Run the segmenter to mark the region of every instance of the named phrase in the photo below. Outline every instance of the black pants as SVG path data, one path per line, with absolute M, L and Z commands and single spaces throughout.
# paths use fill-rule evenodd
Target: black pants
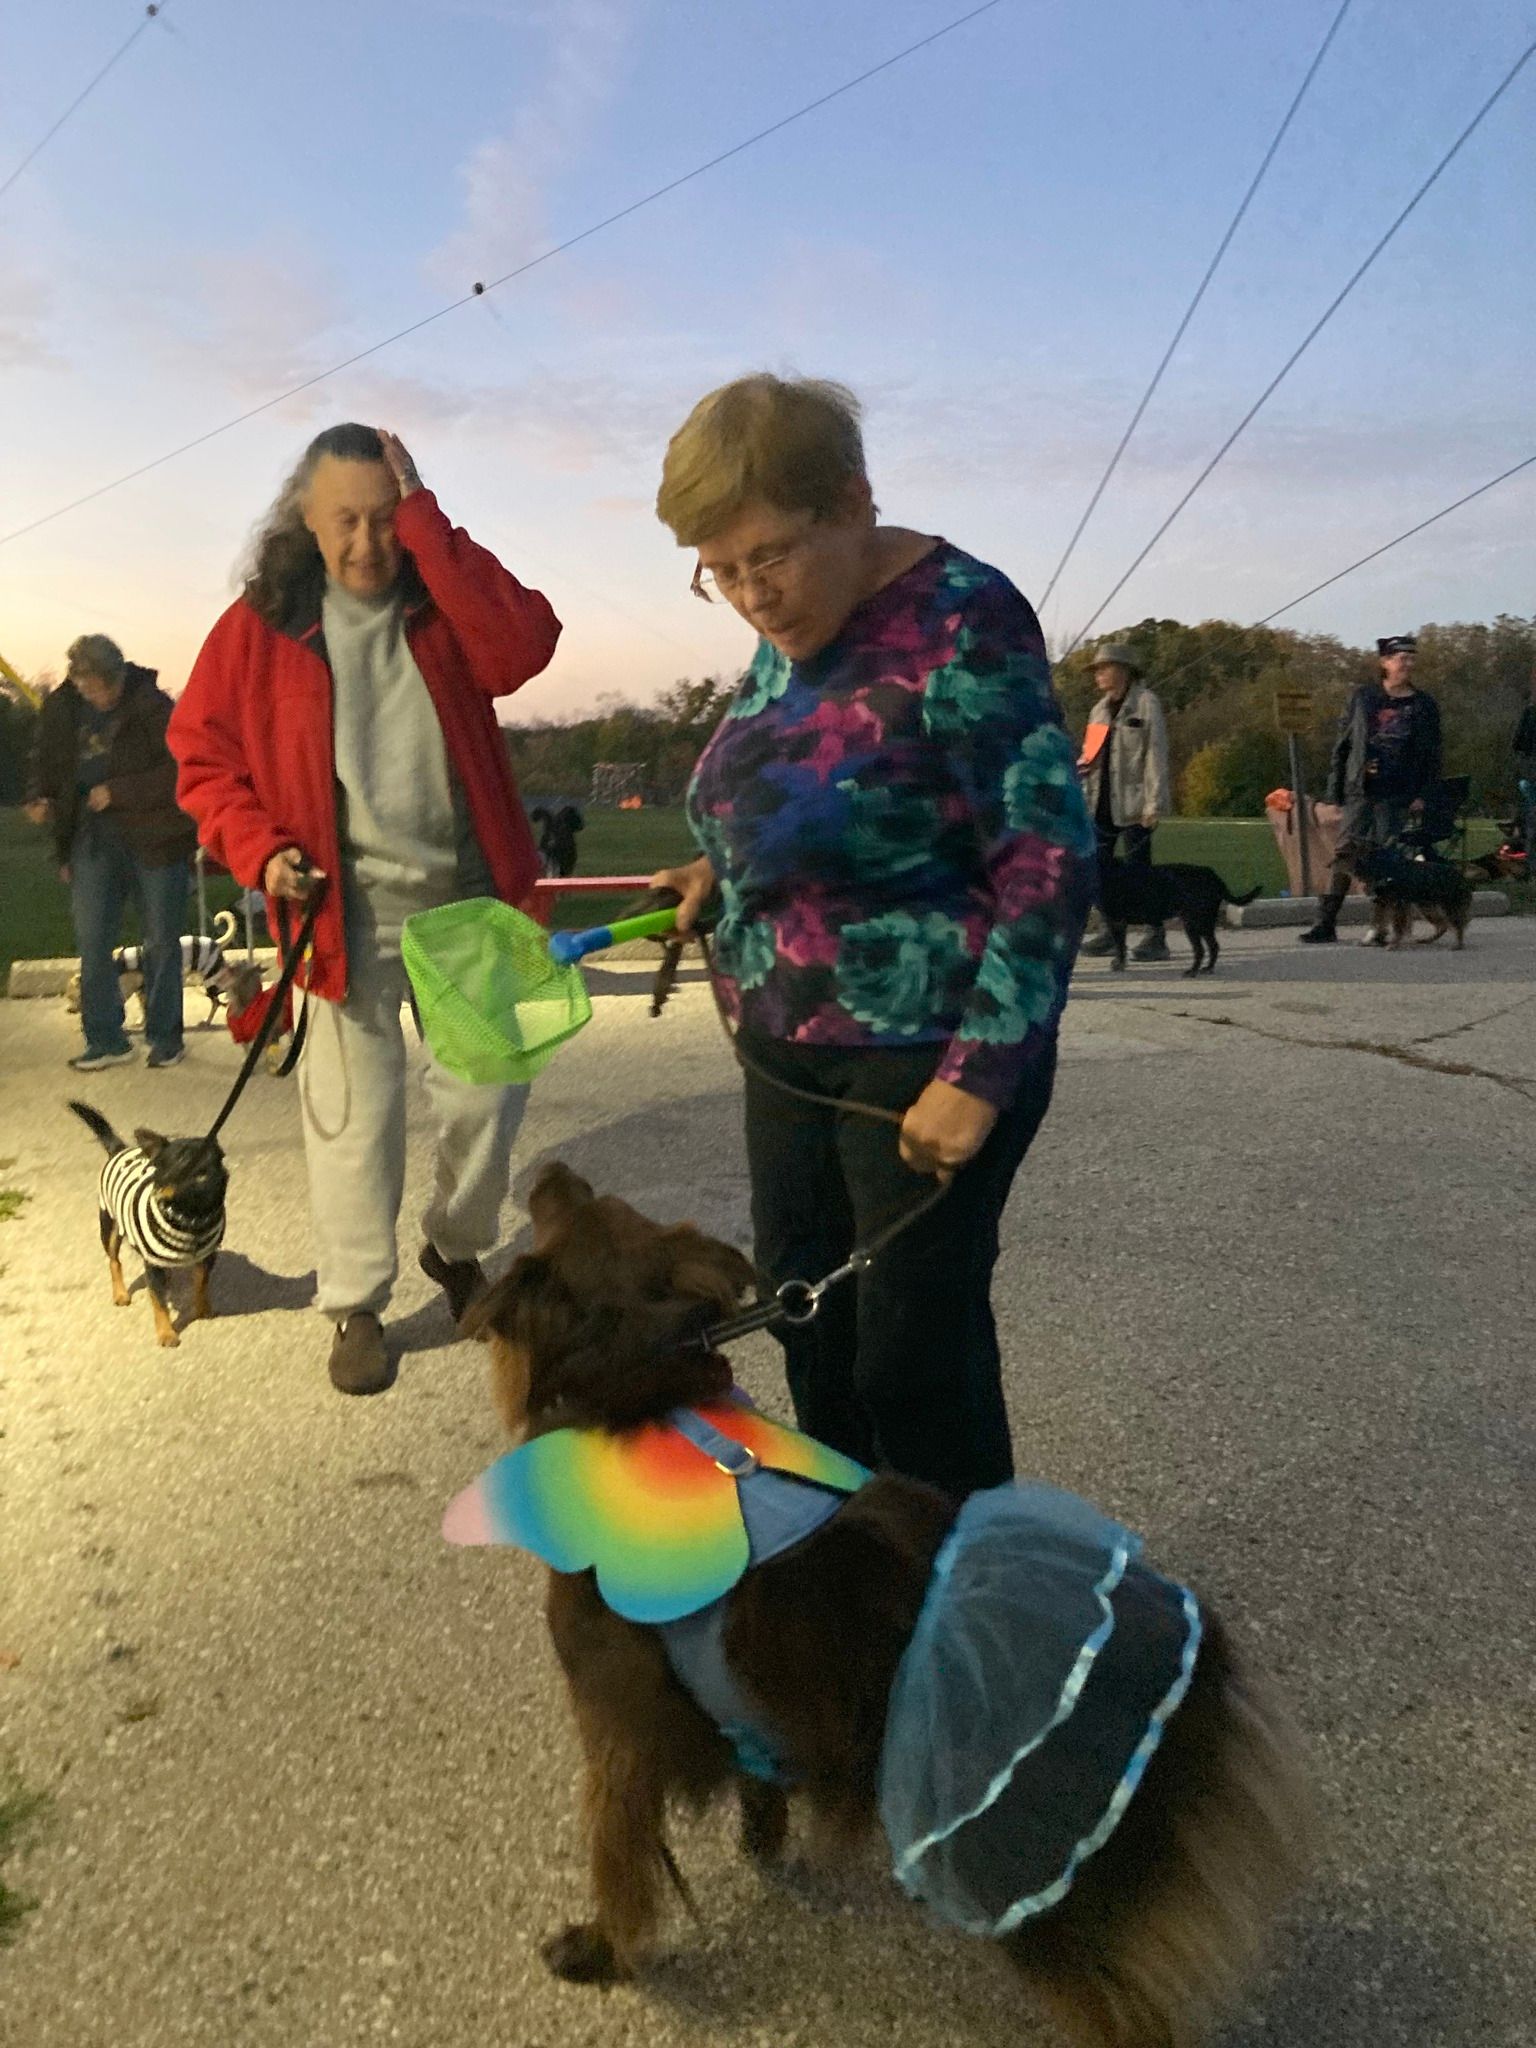
M 1008 1481 L 1013 1464 L 990 1291 L 1001 1217 L 1015 1174 L 1050 1104 L 1056 1061 L 1054 1044 L 972 1162 L 958 1174 L 942 1201 L 881 1253 L 869 1271 L 829 1291 L 813 1324 L 781 1333 L 794 1412 L 801 1429 L 862 1462 L 924 1479 L 956 1495 Z M 842 1263 L 852 1249 L 921 1200 L 934 1184 L 900 1162 L 896 1124 L 799 1102 L 749 1071 L 746 1080 L 746 1127 L 757 1263 L 767 1283 L 816 1279 Z M 938 1046 L 891 1050 L 796 1046 L 747 1034 L 741 1048 L 769 1074 L 819 1094 L 905 1111 L 931 1078 L 942 1052 Z
M 1341 823 L 1326 894 L 1341 901 L 1347 894 L 1355 874 L 1354 861 L 1365 851 L 1391 845 L 1399 839 L 1408 821 L 1408 804 L 1406 799 L 1373 800 L 1359 796 L 1347 806 Z
M 1117 841 L 1123 841 L 1125 864 L 1130 865 L 1149 866 L 1152 860 L 1152 831 L 1140 824 L 1119 827 L 1101 818 L 1095 821 L 1098 857 L 1101 863 L 1114 859 Z

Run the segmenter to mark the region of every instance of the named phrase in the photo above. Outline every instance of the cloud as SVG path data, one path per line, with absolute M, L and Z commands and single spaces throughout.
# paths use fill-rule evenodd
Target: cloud
M 460 224 L 427 259 L 428 276 L 445 289 L 463 292 L 473 281 L 493 279 L 529 260 L 553 241 L 546 214 L 546 188 L 578 160 L 594 132 L 597 117 L 613 97 L 631 26 L 630 0 L 557 0 L 540 13 L 549 37 L 545 65 L 503 135 L 480 142 L 460 169 L 464 205 Z

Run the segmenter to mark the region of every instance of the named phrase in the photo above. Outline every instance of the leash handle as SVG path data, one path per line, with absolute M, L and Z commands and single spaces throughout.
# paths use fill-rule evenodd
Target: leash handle
M 235 1107 L 264 1051 L 274 1035 L 287 997 L 314 931 L 321 907 L 329 890 L 329 879 L 322 876 L 313 878 L 303 918 L 291 945 L 285 946 L 281 973 L 271 992 L 266 1013 L 261 1026 L 248 1048 L 237 1078 L 203 1141 L 205 1147 L 213 1143 Z

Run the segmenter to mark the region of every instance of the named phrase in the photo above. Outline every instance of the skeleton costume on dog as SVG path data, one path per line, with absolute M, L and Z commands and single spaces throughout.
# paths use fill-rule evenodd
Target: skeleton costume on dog
M 107 1158 L 100 1175 L 100 1206 L 111 1218 L 125 1242 L 149 1267 L 176 1268 L 196 1266 L 219 1252 L 226 1221 L 222 1206 L 212 1216 L 184 1217 L 155 1193 L 155 1163 L 138 1147 L 126 1147 Z
M 879 1804 L 898 1882 L 946 1922 L 972 1934 L 998 1937 L 1062 1901 L 1079 1869 L 1116 1827 L 1189 1684 L 1201 1640 L 1201 1614 L 1192 1593 L 1139 1563 L 1140 1539 L 1078 1498 L 1043 1484 L 1017 1484 L 974 1493 L 962 1506 L 937 1556 L 923 1607 L 892 1686 L 881 1758 Z M 789 1785 L 795 1776 L 782 1744 L 738 1687 L 722 1653 L 728 1592 L 745 1574 L 818 1530 L 872 1475 L 837 1452 L 759 1415 L 739 1395 L 623 1434 L 568 1429 L 546 1433 L 503 1457 L 451 1503 L 442 1526 L 450 1543 L 516 1545 L 563 1573 L 595 1569 L 600 1597 L 622 1617 L 658 1627 L 675 1675 L 735 1749 L 738 1766 L 750 1775 Z

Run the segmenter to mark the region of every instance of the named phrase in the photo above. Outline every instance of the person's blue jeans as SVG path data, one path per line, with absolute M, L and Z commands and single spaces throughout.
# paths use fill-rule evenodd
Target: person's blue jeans
M 123 1003 L 113 955 L 121 940 L 124 911 L 130 896 L 138 901 L 142 931 L 146 1038 L 151 1050 L 165 1055 L 180 1049 L 183 1040 L 181 947 L 190 872 L 185 860 L 151 867 L 137 858 L 109 822 L 92 813 L 77 832 L 70 854 L 72 912 L 81 963 L 81 1022 L 88 1053 L 114 1053 L 128 1050 Z

